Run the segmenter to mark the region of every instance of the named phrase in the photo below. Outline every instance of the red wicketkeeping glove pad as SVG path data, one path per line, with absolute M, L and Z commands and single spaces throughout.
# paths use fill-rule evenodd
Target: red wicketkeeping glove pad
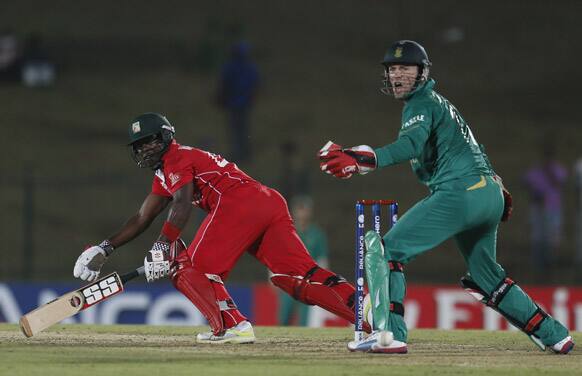
M 339 154 L 333 158 L 321 162 L 320 165 L 321 170 L 338 178 L 346 179 L 352 176 L 353 173 L 357 172 L 358 168 L 356 160 L 352 157 L 340 151 Z

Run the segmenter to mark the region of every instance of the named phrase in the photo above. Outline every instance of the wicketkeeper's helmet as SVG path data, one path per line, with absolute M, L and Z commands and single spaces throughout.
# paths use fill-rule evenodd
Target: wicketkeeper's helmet
M 144 113 L 134 119 L 129 127 L 129 144 L 131 151 L 132 157 L 140 168 L 148 167 L 154 169 L 160 168 L 162 155 L 166 152 L 174 137 L 175 132 L 174 128 L 165 116 L 157 113 Z
M 411 40 L 399 40 L 390 46 L 384 56 L 382 64 L 385 68 L 385 75 L 383 81 L 383 88 L 380 90 L 385 94 L 391 94 L 391 88 L 387 73 L 388 67 L 391 65 L 415 65 L 419 67 L 419 73 L 417 77 L 415 87 L 421 82 L 428 80 L 429 68 L 432 64 L 429 59 L 427 54 L 423 46 L 416 42 Z

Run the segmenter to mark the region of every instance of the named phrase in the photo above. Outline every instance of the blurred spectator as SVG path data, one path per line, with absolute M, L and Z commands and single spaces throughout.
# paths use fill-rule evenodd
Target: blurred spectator
M 21 77 L 22 51 L 19 41 L 15 33 L 10 30 L 0 31 L 0 82 L 18 82 Z
M 327 238 L 322 229 L 313 222 L 313 202 L 311 198 L 307 196 L 297 196 L 290 201 L 291 212 L 297 232 L 309 252 L 318 265 L 325 268 L 329 267 Z M 314 308 L 295 300 L 289 294 L 280 293 L 280 300 L 279 321 L 281 325 L 292 325 L 295 321 L 294 319 L 296 315 L 297 325 L 306 326 L 308 323 L 310 311 Z
M 280 144 L 281 158 L 281 167 L 279 170 L 281 174 L 277 186 L 280 193 L 290 202 L 296 195 L 306 195 L 310 194 L 310 169 L 302 159 L 298 144 L 293 141 L 289 140 Z
M 250 54 L 250 45 L 243 40 L 233 45 L 229 59 L 222 68 L 217 96 L 217 103 L 228 112 L 228 121 L 231 134 L 231 153 L 230 158 L 235 162 L 240 163 L 250 159 L 251 155 L 251 150 L 249 145 L 250 133 L 250 127 L 249 120 L 259 85 L 259 76 L 257 66 L 252 60 Z
M 530 220 L 531 248 L 534 265 L 539 271 L 549 272 L 552 265 L 552 257 L 555 250 L 560 244 L 562 236 L 562 224 L 563 220 L 562 205 L 562 191 L 567 175 L 567 170 L 555 159 L 555 144 L 550 140 L 545 140 L 542 146 L 542 157 L 540 162 L 528 170 L 525 175 L 525 181 L 526 187 L 530 194 Z
M 574 170 L 576 189 L 576 228 L 576 260 L 577 264 L 582 264 L 582 157 L 576 162 Z
M 44 87 L 52 85 L 55 79 L 55 66 L 51 61 L 44 45 L 43 40 L 40 34 L 30 34 L 27 39 L 23 56 L 22 69 L 22 81 L 25 86 L 30 87 Z

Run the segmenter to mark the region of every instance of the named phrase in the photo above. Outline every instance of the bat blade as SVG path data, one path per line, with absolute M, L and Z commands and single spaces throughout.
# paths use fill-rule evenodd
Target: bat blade
M 74 315 L 81 311 L 90 307 L 123 291 L 123 285 L 122 278 L 115 272 L 110 274 L 87 285 L 77 290 L 65 294 L 37 308 L 21 317 L 20 322 L 20 326 L 22 331 L 26 337 L 30 337 L 65 319 Z

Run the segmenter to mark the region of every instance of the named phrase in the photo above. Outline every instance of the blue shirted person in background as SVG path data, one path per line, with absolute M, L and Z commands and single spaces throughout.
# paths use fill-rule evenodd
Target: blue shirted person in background
M 251 159 L 250 136 L 250 127 L 249 123 L 250 113 L 253 107 L 260 80 L 257 66 L 252 60 L 250 54 L 250 45 L 244 41 L 240 41 L 233 45 L 229 58 L 222 68 L 220 78 L 217 96 L 217 103 L 228 112 L 228 122 L 231 134 L 231 148 L 229 157 L 235 162 L 240 163 Z

